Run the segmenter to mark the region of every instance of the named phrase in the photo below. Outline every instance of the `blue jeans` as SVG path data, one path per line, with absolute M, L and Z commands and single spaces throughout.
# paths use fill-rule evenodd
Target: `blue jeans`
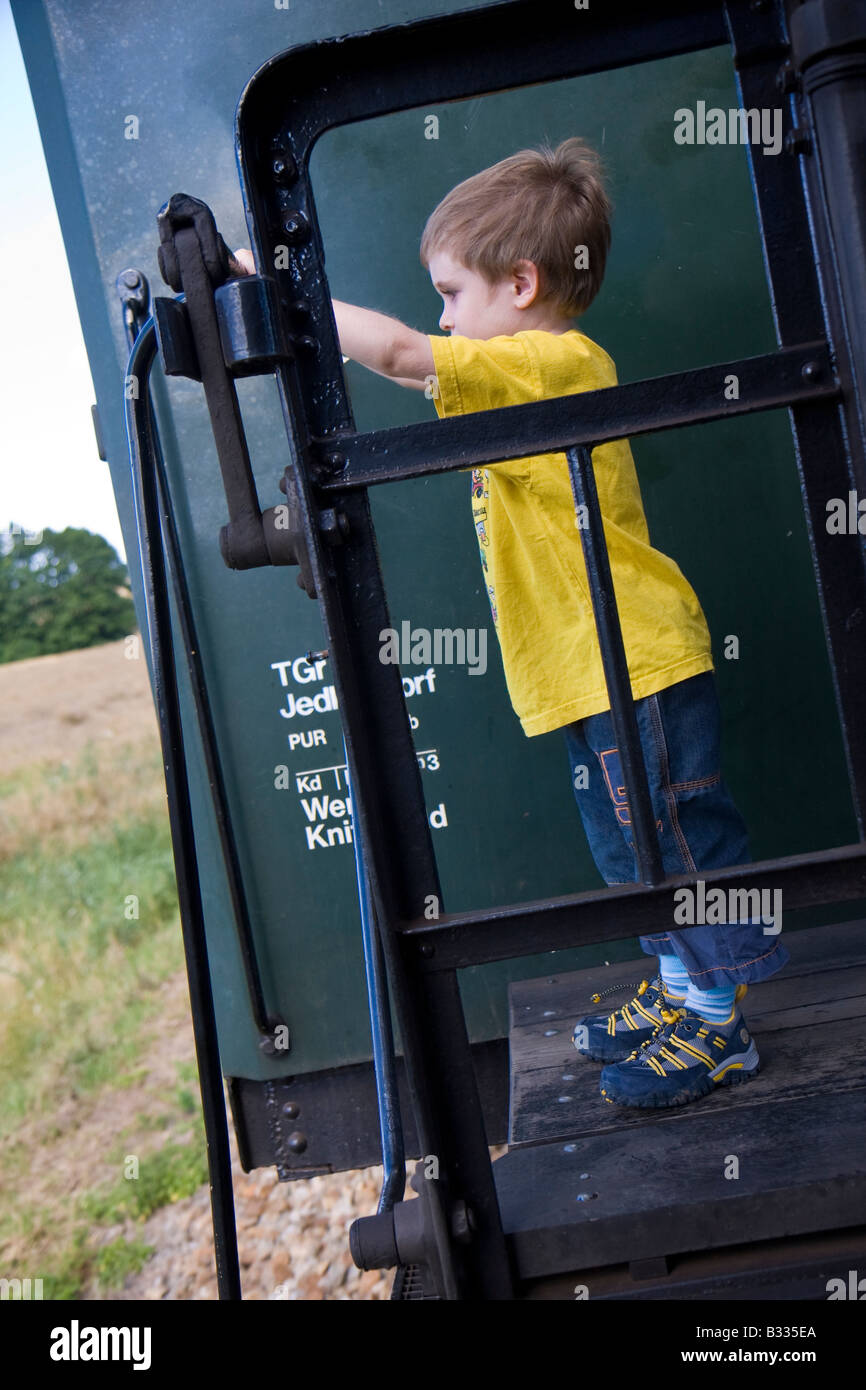
M 722 778 L 720 768 L 720 710 L 713 672 L 704 672 L 634 702 L 665 875 L 678 875 L 751 862 L 746 827 Z M 596 866 L 608 885 L 639 881 L 630 814 L 610 710 L 564 726 L 576 799 Z M 779 970 L 790 958 L 776 935 L 765 933 L 763 921 L 753 919 L 720 925 L 700 925 L 639 938 L 646 954 L 675 954 L 680 960 L 699 990 L 761 980 Z

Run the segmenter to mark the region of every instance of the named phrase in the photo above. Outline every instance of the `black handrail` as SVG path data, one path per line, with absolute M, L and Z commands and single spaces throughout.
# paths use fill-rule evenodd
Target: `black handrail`
M 220 1300 L 240 1300 L 241 1294 L 227 1121 L 206 939 L 172 638 L 171 616 L 164 561 L 156 479 L 154 422 L 147 384 L 157 348 L 153 320 L 148 320 L 137 337 L 129 359 L 127 382 L 134 382 L 134 389 L 126 391 L 126 419 L 143 592 L 165 777 L 204 1121 L 211 1194 L 218 1287 Z
M 355 815 L 353 802 L 352 830 L 372 1041 L 373 1063 L 379 1116 L 383 1169 L 383 1178 L 377 1212 L 388 1211 L 403 1198 L 405 1190 L 405 1154 L 401 1113 L 400 1109 L 386 968 L 364 856 L 359 816 Z M 344 755 L 348 766 L 348 755 L 344 741 Z M 351 793 L 352 780 L 350 775 L 349 784 Z
M 152 457 L 158 490 L 159 514 L 163 523 L 163 540 L 168 559 L 196 714 L 211 794 L 211 799 L 219 837 L 252 1015 L 261 1037 L 262 1051 L 275 1052 L 274 1031 L 284 1022 L 268 1010 L 254 943 L 250 916 L 219 752 L 198 635 L 196 628 L 162 448 L 151 401 L 150 435 L 153 451 Z M 124 324 L 130 350 L 144 322 L 125 312 Z M 147 293 L 147 281 L 140 272 L 136 272 Z

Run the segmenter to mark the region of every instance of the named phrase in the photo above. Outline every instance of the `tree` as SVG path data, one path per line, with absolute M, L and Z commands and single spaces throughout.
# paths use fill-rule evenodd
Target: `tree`
M 136 615 L 129 592 L 127 570 L 110 544 L 102 537 L 79 528 L 67 528 L 61 532 L 45 530 L 38 541 L 13 524 L 0 538 L 0 663 L 87 647 L 116 640 L 137 629 Z

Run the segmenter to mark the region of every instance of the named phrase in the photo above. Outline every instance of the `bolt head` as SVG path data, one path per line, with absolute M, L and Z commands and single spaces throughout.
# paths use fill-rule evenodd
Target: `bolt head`
M 452 1235 L 458 1243 L 468 1243 L 475 1225 L 470 1210 L 464 1201 L 458 1200 L 452 1209 L 451 1220 Z
M 807 130 L 798 126 L 787 133 L 784 140 L 784 150 L 790 154 L 807 154 L 811 152 L 811 141 Z
M 283 230 L 292 243 L 298 243 L 306 240 L 309 233 L 309 223 L 303 212 L 299 210 L 290 210 L 285 216 L 282 223 Z
M 820 379 L 821 375 L 821 369 L 819 364 L 814 361 L 809 361 L 804 364 L 801 370 L 801 374 L 804 379 L 808 381 L 814 381 Z
M 297 1118 L 300 1112 L 300 1108 L 297 1103 L 290 1101 L 283 1104 L 283 1112 L 289 1120 Z
M 286 184 L 292 182 L 297 176 L 297 166 L 293 157 L 289 154 L 280 154 L 273 159 L 271 167 L 274 178 L 279 183 Z
M 287 1144 L 288 1148 L 295 1154 L 301 1154 L 306 1150 L 308 1142 L 306 1137 L 301 1131 L 295 1131 L 288 1137 Z

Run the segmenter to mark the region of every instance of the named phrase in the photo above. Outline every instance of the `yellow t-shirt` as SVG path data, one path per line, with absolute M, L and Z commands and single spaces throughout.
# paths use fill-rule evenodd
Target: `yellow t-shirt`
M 566 455 L 555 453 L 496 463 L 472 471 L 472 505 L 483 570 L 511 701 L 528 737 L 541 734 L 610 708 L 591 603 Z M 630 445 L 624 438 L 597 447 L 592 457 L 634 699 L 640 699 L 713 667 L 709 632 L 699 601 L 675 562 L 651 546 Z M 439 417 L 471 413 L 617 385 L 614 363 L 600 347 L 576 329 L 560 334 L 531 330 L 481 341 L 461 336 L 430 336 L 438 387 L 433 397 Z

